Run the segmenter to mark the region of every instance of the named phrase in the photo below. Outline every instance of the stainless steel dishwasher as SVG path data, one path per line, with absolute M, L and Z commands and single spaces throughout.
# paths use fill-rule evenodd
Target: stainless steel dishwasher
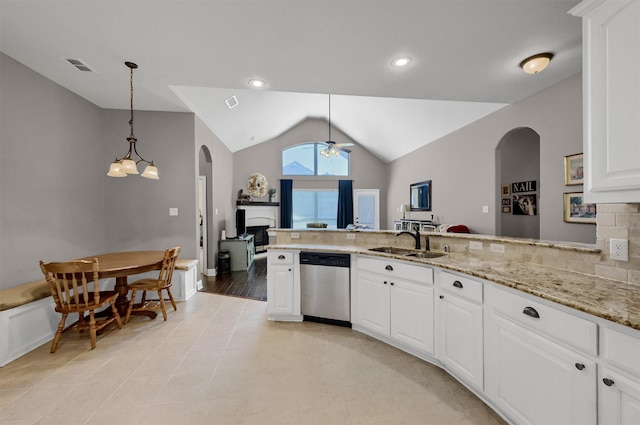
M 306 320 L 351 327 L 350 308 L 350 255 L 346 254 L 322 252 L 302 251 L 300 257 L 301 312 Z

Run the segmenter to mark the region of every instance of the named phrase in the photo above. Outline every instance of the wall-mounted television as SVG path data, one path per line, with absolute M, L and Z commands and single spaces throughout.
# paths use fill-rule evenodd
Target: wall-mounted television
M 410 211 L 431 211 L 432 208 L 431 203 L 431 180 L 410 184 Z

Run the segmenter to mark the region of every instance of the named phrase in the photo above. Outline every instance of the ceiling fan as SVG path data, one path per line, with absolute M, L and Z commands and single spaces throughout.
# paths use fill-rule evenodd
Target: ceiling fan
M 337 143 L 331 139 L 331 96 L 329 93 L 329 113 L 328 117 L 329 127 L 329 136 L 328 140 L 323 142 L 326 146 L 321 151 L 320 149 L 320 154 L 327 158 L 328 158 L 332 155 L 337 156 L 342 152 L 348 153 L 352 152 L 344 147 L 355 145 L 352 143 Z

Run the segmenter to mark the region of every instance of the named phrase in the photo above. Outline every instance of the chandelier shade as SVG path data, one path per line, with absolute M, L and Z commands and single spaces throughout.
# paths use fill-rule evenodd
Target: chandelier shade
M 130 134 L 127 140 L 129 143 L 129 149 L 126 155 L 121 158 L 116 158 L 110 166 L 109 171 L 107 175 L 111 177 L 125 177 L 130 174 L 140 174 L 137 168 L 137 164 L 141 162 L 148 163 L 141 176 L 150 179 L 159 179 L 158 170 L 152 161 L 145 160 L 137 151 L 136 145 L 137 141 L 134 135 L 133 126 L 134 121 L 133 104 L 133 70 L 138 68 L 137 64 L 130 62 L 125 62 L 125 64 L 130 70 Z

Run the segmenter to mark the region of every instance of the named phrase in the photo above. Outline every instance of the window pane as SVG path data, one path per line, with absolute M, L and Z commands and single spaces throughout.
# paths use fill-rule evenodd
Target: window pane
M 327 146 L 324 144 L 317 144 L 317 152 L 318 170 L 317 175 L 336 176 L 349 176 L 349 153 L 341 151 L 338 151 L 339 155 L 330 154 L 328 158 L 318 153 Z
M 340 151 L 337 156 L 332 154 L 327 158 L 319 153 L 328 146 L 324 143 L 307 143 L 301 145 L 293 146 L 282 150 L 282 171 L 283 175 L 296 176 L 310 175 L 331 176 L 349 176 L 349 153 Z
M 282 152 L 282 171 L 283 175 L 314 175 L 315 166 L 314 165 L 314 144 L 303 144 L 284 149 Z
M 327 223 L 327 228 L 337 228 L 337 214 L 338 190 L 293 190 L 293 228 L 306 228 L 306 223 L 316 222 Z

